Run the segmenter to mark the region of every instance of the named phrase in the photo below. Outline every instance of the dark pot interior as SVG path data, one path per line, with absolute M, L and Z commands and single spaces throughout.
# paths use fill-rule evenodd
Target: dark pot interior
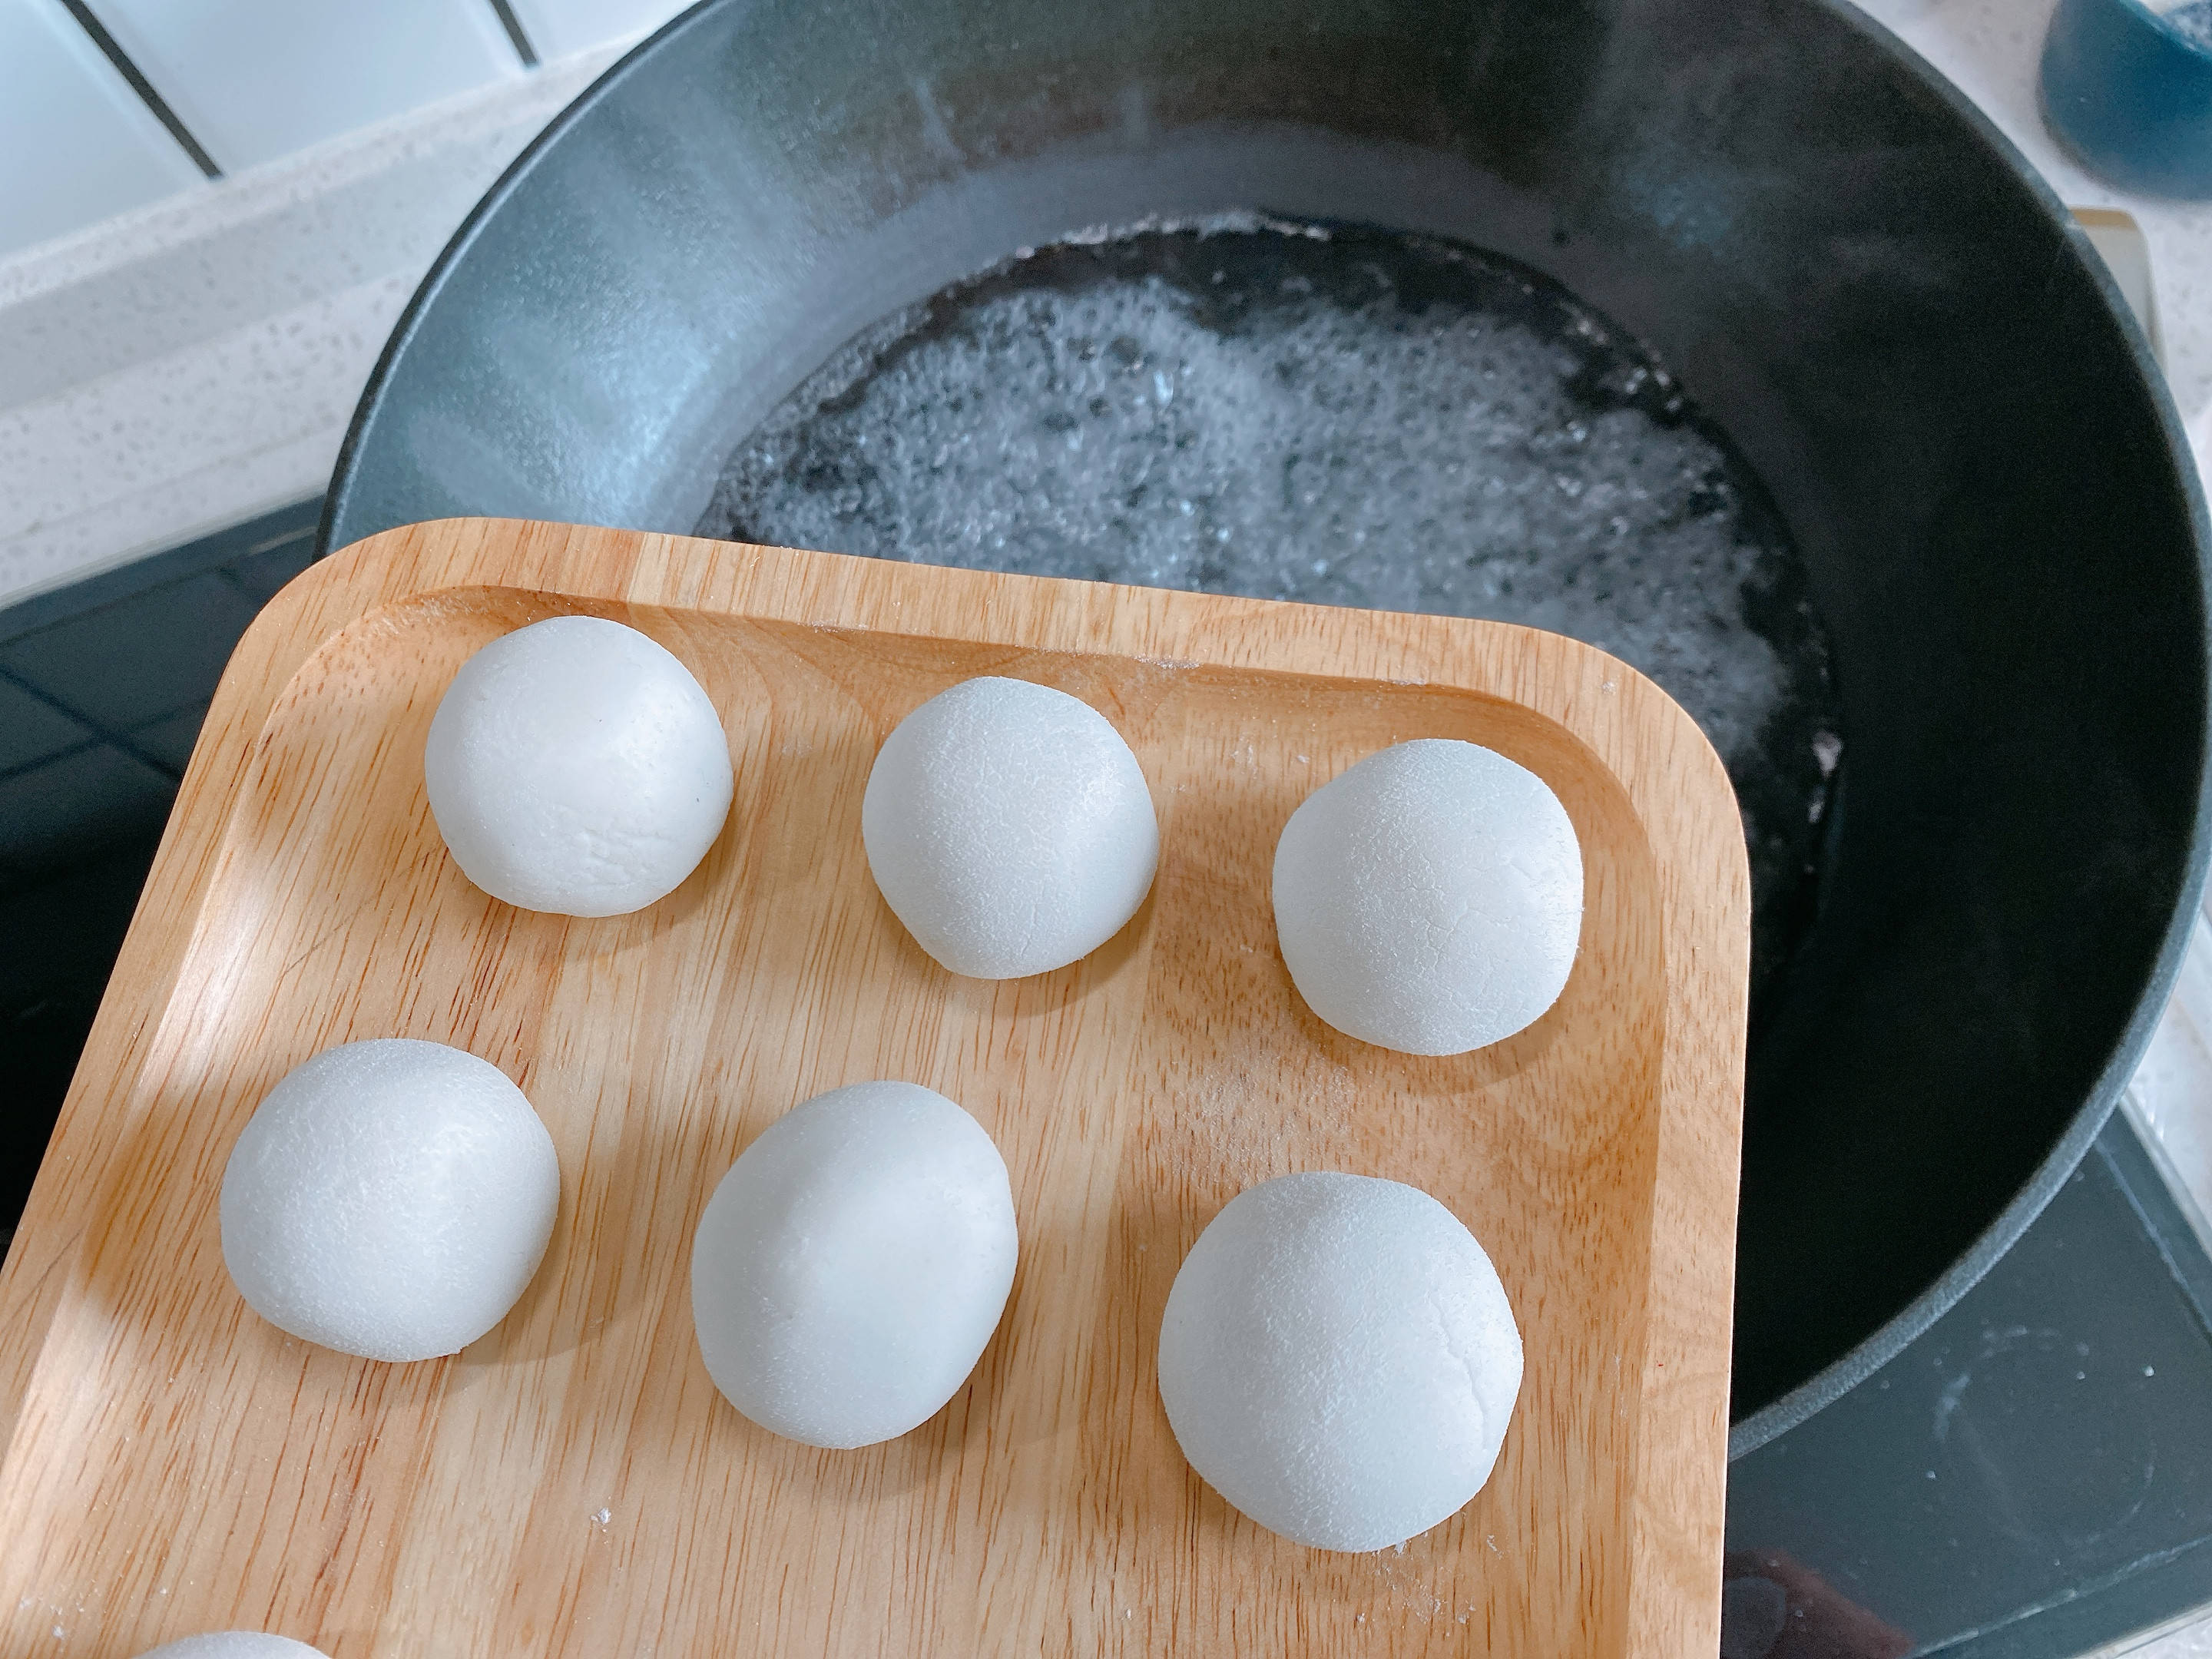
M 1735 1413 L 1777 1424 L 1885 1357 L 1957 1295 L 2033 1214 L 2110 1108 L 2170 977 L 2200 868 L 2207 678 L 2202 501 L 2142 342 L 2057 206 L 1955 94 L 1865 19 L 1826 0 L 1206 0 L 1206 4 L 1036 0 L 720 0 L 679 19 L 587 94 L 492 194 L 429 277 L 367 392 L 330 499 L 325 546 L 428 517 L 485 513 L 689 532 L 732 445 L 842 341 L 883 314 L 1025 246 L 1084 227 L 1246 208 L 1455 238 L 1537 267 L 1648 341 L 1757 470 L 1793 534 L 1833 648 L 1846 755 L 1808 930 L 1765 1000 L 1749 1075 L 1735 1366 Z

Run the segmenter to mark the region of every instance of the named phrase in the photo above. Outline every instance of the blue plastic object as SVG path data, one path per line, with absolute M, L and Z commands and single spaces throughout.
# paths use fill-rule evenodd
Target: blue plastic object
M 2045 118 L 2056 137 L 2090 170 L 2123 188 L 2147 194 L 2191 199 L 2212 198 L 2212 4 L 2198 0 L 2162 15 L 2138 0 L 2060 0 L 2047 34 L 2040 71 Z

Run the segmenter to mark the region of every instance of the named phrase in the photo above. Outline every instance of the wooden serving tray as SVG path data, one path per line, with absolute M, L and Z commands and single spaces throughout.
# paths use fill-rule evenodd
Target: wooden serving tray
M 1499 625 L 1004 576 L 562 526 L 467 520 L 390 532 L 311 569 L 249 631 L 223 678 L 0 1287 L 0 1653 L 120 1659 L 184 1633 L 242 1626 L 299 1637 L 342 1659 L 576 1656 L 1496 1655 L 1669 1658 L 1716 1652 L 1747 923 L 1746 856 L 1728 779 L 1690 719 L 1631 669 L 1565 638 Z M 1204 1223 L 1246 1184 L 1311 1168 L 1390 1176 L 1427 1188 L 1472 1226 L 1495 1259 L 1525 1332 L 1527 1381 L 1492 1481 L 1456 1518 L 1398 1550 L 1355 1557 L 1297 1547 L 1242 1519 L 1188 1470 L 1157 1398 L 1153 1349 L 1172 1275 Z M 971 1109 L 1006 1155 L 1023 1231 L 1006 1317 L 966 1389 L 924 1427 L 885 1446 L 830 1453 L 772 1437 L 719 1399 L 695 1349 L 687 1292 L 690 1241 L 712 1186 L 752 1136 L 805 1096 L 873 1077 L 921 1081 Z M 408 1366 L 355 1360 L 286 1337 L 246 1310 L 221 1264 L 216 1195 L 234 1135 L 283 1072 L 330 1043 L 391 1034 L 458 1044 L 515 1077 L 551 1129 L 563 1168 L 561 1219 L 542 1271 L 507 1321 L 459 1357 Z M 1268 889 L 1275 836 L 1304 794 L 1374 749 L 1423 735 L 1480 740 L 1543 775 L 1582 836 L 1589 899 L 1577 968 L 1558 1006 L 1518 1037 L 1460 1058 L 1412 1058 L 1346 1039 L 1306 1012 L 1276 951 Z M 670 898 L 629 917 L 581 921 L 514 910 L 473 889 L 446 854 L 427 808 L 420 756 L 435 702 L 465 656 L 505 630 L 564 611 L 615 616 L 657 637 L 693 668 L 726 721 L 738 779 L 730 826 L 699 870 Z M 1129 739 L 1156 791 L 1164 854 L 1150 901 L 1121 934 L 1082 963 L 1018 982 L 959 980 L 927 959 L 876 894 L 859 835 L 861 789 L 880 738 L 927 696 L 987 672 L 1058 685 L 1100 708 Z

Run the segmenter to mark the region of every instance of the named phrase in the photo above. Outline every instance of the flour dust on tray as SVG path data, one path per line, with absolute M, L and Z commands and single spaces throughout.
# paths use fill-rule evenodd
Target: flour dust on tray
M 700 533 L 902 560 L 1507 621 L 1550 629 L 1605 647 L 1652 677 L 1697 718 L 1729 765 L 1752 845 L 1757 972 L 1771 974 L 1803 926 L 1841 743 L 1827 653 L 1790 538 L 1756 476 L 1644 347 L 1554 283 L 1520 265 L 1454 244 L 1370 230 L 1276 224 L 1246 216 L 1038 247 L 883 320 L 851 341 L 780 404 L 730 457 Z

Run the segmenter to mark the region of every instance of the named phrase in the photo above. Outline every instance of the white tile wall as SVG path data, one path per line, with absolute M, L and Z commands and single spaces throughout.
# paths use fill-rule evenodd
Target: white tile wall
M 550 60 L 622 38 L 641 34 L 661 25 L 689 5 L 691 0 L 511 0 L 514 13 L 539 55 Z
M 409 292 L 470 207 L 531 138 L 611 63 L 617 48 L 601 48 L 440 103 L 410 118 L 373 126 L 0 261 L 0 605 L 321 491 L 361 387 Z
M 89 0 L 90 9 L 191 135 L 226 173 L 252 168 L 385 119 L 526 73 L 490 0 Z M 201 181 L 198 167 L 58 0 L 0 0 L 0 258 L 100 222 Z M 554 64 L 643 35 L 680 12 L 690 0 L 514 0 L 514 12 L 538 58 Z
M 191 133 L 227 173 L 283 156 L 322 140 L 502 78 L 520 76 L 523 65 L 487 0 L 92 0 L 93 11 Z
M 198 169 L 57 0 L 0 0 L 0 255 L 60 235 L 204 181 Z

